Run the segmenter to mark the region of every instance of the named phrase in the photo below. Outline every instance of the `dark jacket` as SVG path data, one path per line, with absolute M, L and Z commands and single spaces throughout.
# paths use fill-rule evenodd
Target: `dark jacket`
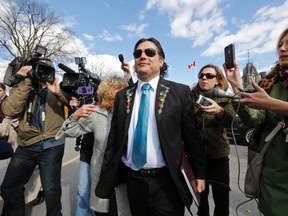
M 201 128 L 201 135 L 203 139 L 208 158 L 220 158 L 227 157 L 230 153 L 230 145 L 229 140 L 227 136 L 225 128 L 230 128 L 233 119 L 236 115 L 230 99 L 226 98 L 212 98 L 216 103 L 224 109 L 225 113 L 223 118 L 219 119 L 214 115 L 202 112 L 197 106 L 194 107 L 194 111 L 197 121 Z M 192 101 L 194 102 L 198 99 L 198 94 L 195 88 L 192 92 Z
M 59 94 L 52 94 L 49 90 L 48 93 L 45 108 L 45 118 L 44 131 L 42 134 L 37 127 L 31 126 L 27 119 L 29 99 L 29 97 L 32 87 L 32 83 L 30 79 L 26 79 L 13 86 L 8 97 L 3 101 L 2 106 L 3 113 L 8 116 L 14 118 L 20 116 L 19 123 L 18 134 L 22 142 L 18 145 L 28 146 L 36 143 L 40 141 L 45 139 L 54 138 L 56 134 L 61 127 L 65 117 L 64 112 L 64 105 L 68 106 L 69 102 L 69 98 L 67 94 L 61 91 Z M 37 94 L 32 97 L 32 114 L 34 110 L 37 98 Z
M 198 130 L 196 126 L 196 120 L 193 113 L 193 108 L 190 94 L 190 90 L 188 86 L 165 80 L 160 78 L 157 88 L 155 106 L 155 115 L 158 132 L 163 155 L 171 174 L 173 180 L 185 205 L 190 208 L 192 202 L 192 198 L 181 174 L 180 167 L 184 148 L 196 173 L 196 178 L 201 179 L 205 179 L 206 175 L 206 161 L 205 150 Z M 131 114 L 133 109 L 135 93 L 137 87 L 137 83 L 122 90 L 116 95 L 113 116 L 107 146 L 101 171 L 100 179 L 96 189 L 96 196 L 103 198 L 109 198 L 117 182 L 123 175 L 124 171 L 120 169 L 125 168 L 121 160 L 121 156 L 126 150 L 128 135 L 128 130 L 131 118 Z

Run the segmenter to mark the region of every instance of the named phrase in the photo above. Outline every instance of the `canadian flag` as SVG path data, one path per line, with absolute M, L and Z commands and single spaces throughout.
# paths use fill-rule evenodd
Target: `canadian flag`
M 188 65 L 188 69 L 192 69 L 191 68 L 196 66 L 196 61 L 194 59 L 193 63 Z

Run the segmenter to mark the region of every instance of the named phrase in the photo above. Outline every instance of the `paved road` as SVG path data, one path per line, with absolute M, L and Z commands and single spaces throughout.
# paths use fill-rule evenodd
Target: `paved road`
M 61 181 L 62 187 L 62 198 L 63 216 L 75 216 L 75 204 L 77 189 L 78 174 L 79 164 L 79 153 L 74 150 L 75 143 L 75 139 L 67 139 L 66 141 L 64 157 L 63 156 L 62 175 Z M 38 205 L 31 208 L 26 209 L 26 216 L 44 216 L 46 211 L 45 203 L 40 204 L 42 205 Z M 6 167 L 6 161 L 0 161 L 0 182 L 2 182 L 5 173 Z M 0 197 L 0 214 L 2 211 L 3 205 L 3 201 Z
M 230 166 L 231 191 L 230 194 L 230 216 L 258 216 L 260 215 L 257 209 L 256 201 L 251 201 L 238 207 L 242 203 L 248 200 L 240 191 L 239 187 L 243 188 L 243 181 L 245 173 L 246 168 L 247 148 L 242 146 L 238 146 L 237 148 L 233 145 L 231 145 Z M 65 148 L 65 152 L 63 160 L 62 179 L 62 194 L 63 216 L 75 216 L 75 203 L 76 191 L 78 176 L 78 166 L 79 168 L 78 152 L 75 152 L 74 149 L 75 139 L 67 139 Z M 41 216 L 45 215 L 45 203 L 41 204 L 33 207 L 34 208 L 27 209 L 27 216 Z M 0 161 L 0 181 L 1 183 L 6 169 L 6 164 L 4 161 Z M 2 211 L 3 203 L 2 199 L 0 199 L 0 212 Z M 213 214 L 213 203 L 210 199 L 211 203 L 211 208 L 210 210 L 212 216 Z M 197 211 L 195 205 L 192 210 L 195 216 Z M 185 216 L 189 216 L 189 213 L 186 213 Z

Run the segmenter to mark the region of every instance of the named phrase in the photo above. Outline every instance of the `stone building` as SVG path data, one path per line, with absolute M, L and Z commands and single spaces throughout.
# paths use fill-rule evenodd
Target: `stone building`
M 242 80 L 245 92 L 253 89 L 252 84 L 251 86 L 251 81 L 254 80 L 257 84 L 266 74 L 266 72 L 259 72 L 258 74 L 256 67 L 252 64 L 254 63 L 248 62 L 244 68 L 243 69 L 243 73 Z

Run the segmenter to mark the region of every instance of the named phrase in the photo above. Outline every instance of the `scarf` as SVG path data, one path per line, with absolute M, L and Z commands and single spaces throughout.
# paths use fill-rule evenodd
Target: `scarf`
M 286 67 L 281 67 L 278 62 L 274 68 L 272 68 L 271 72 L 266 75 L 259 83 L 259 86 L 262 88 L 269 94 L 274 84 L 279 81 L 279 82 L 284 88 L 288 88 L 288 68 Z M 259 148 L 260 144 L 260 139 L 262 132 L 263 132 L 265 123 L 259 124 L 261 125 L 256 126 L 251 137 L 248 145 L 248 149 L 254 151 L 255 151 Z M 285 121 L 288 122 L 286 118 L 288 117 L 284 116 Z M 281 115 L 279 115 L 279 120 L 281 117 Z
M 288 68 L 286 67 L 281 67 L 278 62 L 278 64 L 273 68 L 272 67 L 272 71 L 265 76 L 259 83 L 259 86 L 264 89 L 267 93 L 269 93 L 272 87 L 277 81 L 285 88 L 287 88 L 288 86 Z

